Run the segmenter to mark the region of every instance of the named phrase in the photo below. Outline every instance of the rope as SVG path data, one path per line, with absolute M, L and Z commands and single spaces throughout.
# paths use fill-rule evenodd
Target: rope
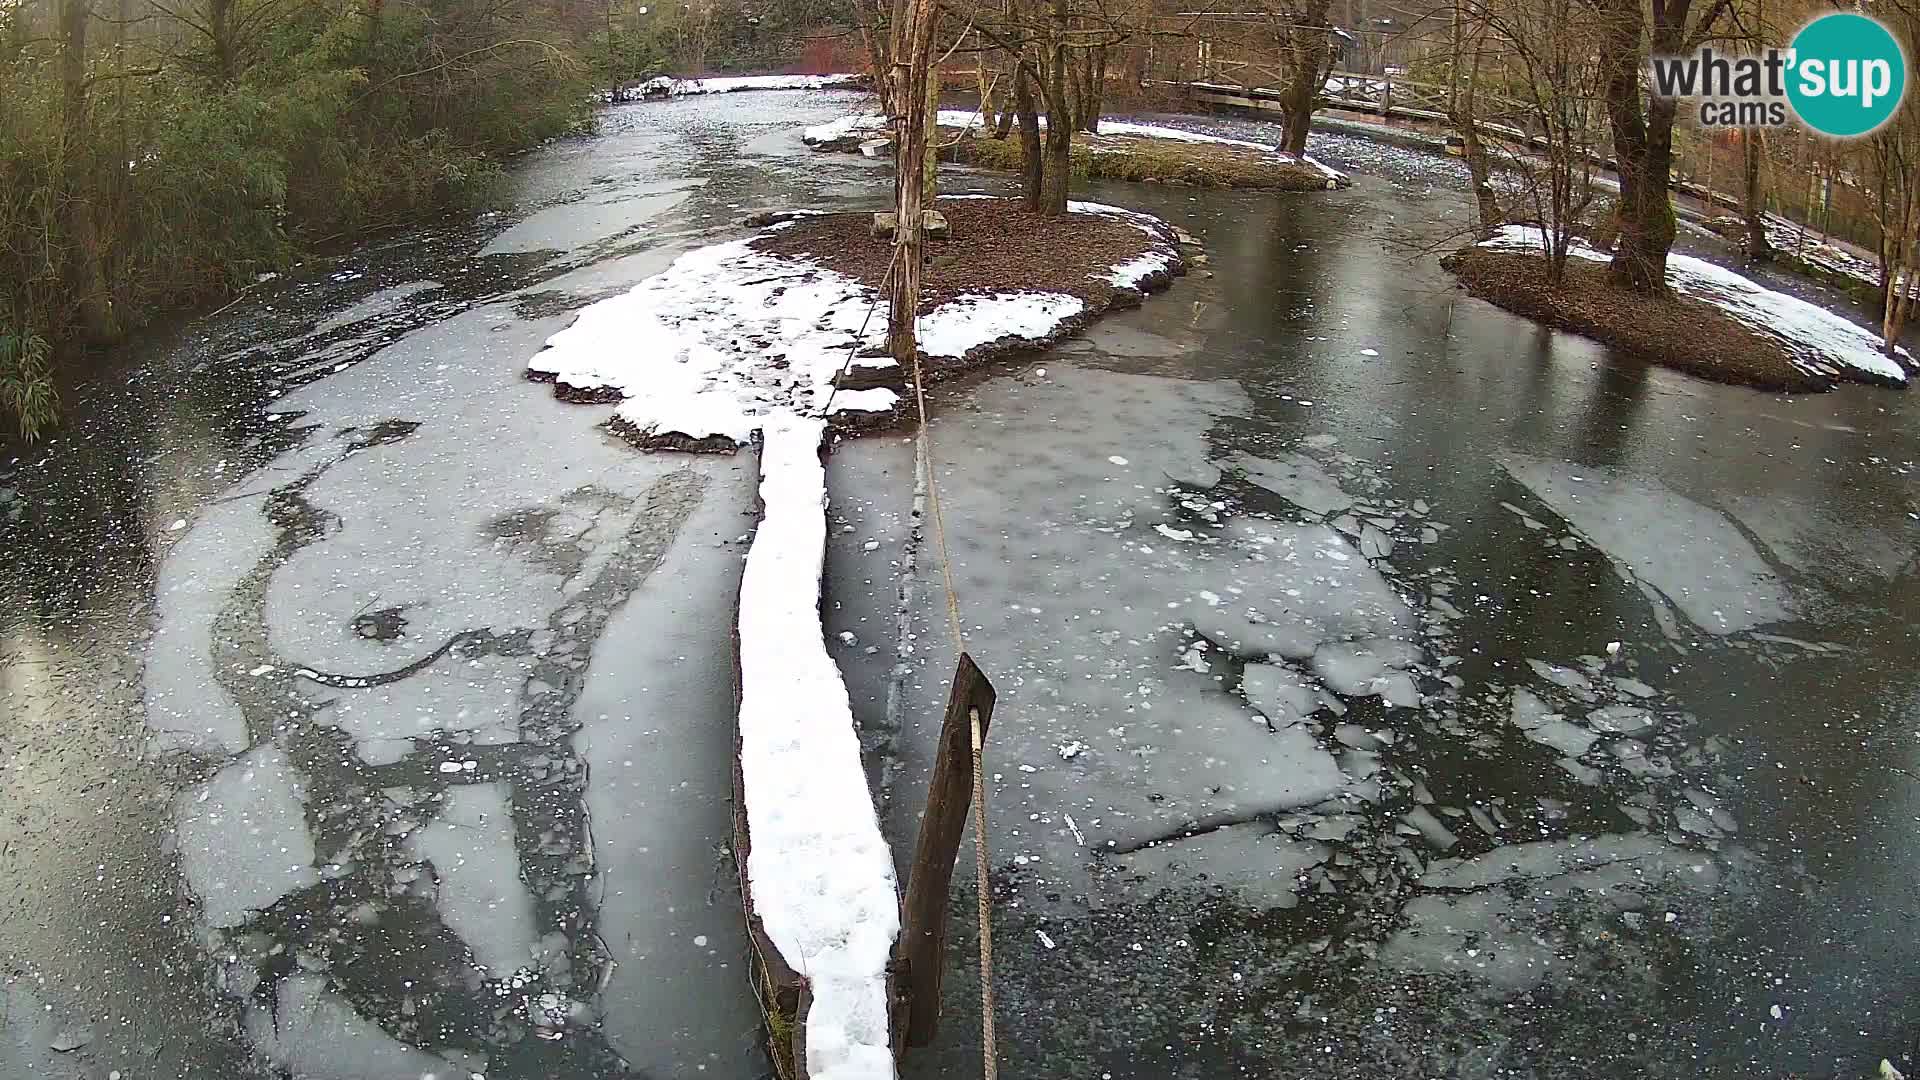
M 912 371 L 919 421 L 918 442 L 926 474 L 929 503 L 940 553 L 944 587 L 948 604 L 949 626 L 956 653 L 964 651 L 964 639 L 961 625 L 956 591 L 953 582 L 950 556 L 944 526 L 944 520 L 935 475 L 935 467 L 927 425 L 927 416 L 920 356 L 916 346 Z
M 983 1080 L 997 1080 L 997 1048 L 992 977 L 992 945 L 989 852 L 985 826 L 986 796 L 983 756 L 983 733 L 977 708 L 970 711 L 973 776 L 972 811 L 975 840 L 976 904 L 980 946 L 979 959 Z M 916 343 L 913 358 L 912 372 L 918 417 L 917 445 L 940 555 L 949 626 L 957 656 L 965 650 L 964 639 L 929 435 L 921 359 Z
M 970 709 L 974 782 L 973 806 L 976 846 L 977 913 L 980 943 L 979 958 L 981 996 L 983 1080 L 997 1080 L 997 1051 L 994 1018 L 994 995 L 992 979 L 992 940 L 990 910 L 988 854 L 985 823 L 986 802 L 983 763 L 983 737 L 978 709 Z
M 895 268 L 900 261 L 899 254 L 903 249 L 896 246 L 895 255 L 891 260 L 873 300 L 838 372 L 838 376 L 845 376 L 851 369 L 853 360 L 864 342 L 867 328 L 880 301 L 886 296 Z M 839 380 L 837 376 L 830 385 L 829 393 L 822 409 L 822 416 L 830 418 L 832 414 L 832 402 L 839 389 Z

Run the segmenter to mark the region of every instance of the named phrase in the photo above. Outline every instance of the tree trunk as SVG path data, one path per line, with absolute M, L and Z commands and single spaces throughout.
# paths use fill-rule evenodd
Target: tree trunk
M 1476 201 L 1476 225 L 1478 236 L 1486 239 L 1503 222 L 1505 216 L 1498 203 L 1497 194 L 1491 181 L 1492 170 L 1486 149 L 1480 138 L 1476 110 L 1476 87 L 1483 66 L 1484 52 L 1481 48 L 1480 33 L 1474 35 L 1472 60 L 1466 80 L 1455 79 L 1450 91 L 1453 112 L 1452 121 L 1461 135 L 1463 155 L 1470 174 L 1470 181 Z M 1456 55 L 1456 72 L 1460 57 Z
M 1920 276 L 1920 270 L 1909 265 L 1903 275 L 1898 267 L 1890 272 L 1888 286 L 1885 292 L 1883 326 L 1883 347 L 1888 356 L 1896 356 L 1901 335 L 1914 307 L 1913 293 L 1916 276 Z
M 1616 214 L 1618 233 L 1608 275 L 1614 284 L 1643 295 L 1664 295 L 1667 256 L 1676 230 L 1669 194 L 1675 100 L 1656 97 L 1644 106 L 1640 83 L 1647 50 L 1642 39 L 1646 19 L 1638 0 L 1615 0 L 1609 5 L 1600 53 L 1606 62 L 1605 97 L 1621 185 Z
M 1884 213 L 1882 219 L 1883 313 L 1883 347 L 1889 357 L 1896 356 L 1900 338 L 1915 306 L 1914 291 L 1920 280 L 1920 267 L 1915 261 L 1916 243 L 1920 243 L 1920 195 L 1911 189 L 1917 181 L 1911 176 L 1905 178 L 1900 193 L 1901 211 L 1897 219 L 1890 220 Z
M 923 181 L 930 134 L 922 102 L 927 101 L 934 6 L 932 0 L 906 0 L 896 5 L 891 48 L 894 65 L 890 70 L 894 100 L 907 106 L 896 115 L 895 156 L 895 247 L 894 277 L 889 296 L 889 352 L 903 370 L 913 370 L 918 364 L 916 330 L 923 249 Z
M 1744 188 L 1742 208 L 1746 237 L 1746 252 L 1749 259 L 1755 261 L 1769 261 L 1774 253 L 1766 234 L 1763 216 L 1762 166 L 1763 154 L 1761 129 L 1750 129 L 1743 132 L 1742 163 Z
M 922 197 L 929 209 L 937 196 L 937 167 L 939 147 L 941 139 L 938 126 L 939 98 L 942 87 L 937 69 L 933 69 L 929 60 L 930 69 L 927 73 L 924 100 L 924 113 L 926 136 L 926 144 L 922 159 Z
M 891 41 L 879 28 L 880 3 L 875 2 L 867 24 L 861 27 L 861 36 L 873 77 L 881 114 L 892 117 L 898 114 L 895 89 L 896 81 L 893 73 Z
M 1287 30 L 1290 58 L 1289 82 L 1281 100 L 1284 128 L 1283 151 L 1296 156 L 1305 156 L 1315 103 L 1324 80 L 1327 61 L 1331 51 L 1328 23 L 1330 0 L 1306 0 L 1299 11 L 1297 23 Z
M 1070 69 L 1073 76 L 1071 86 L 1073 102 L 1072 126 L 1075 130 L 1096 133 L 1102 106 L 1100 98 L 1100 75 L 1098 69 L 1104 62 L 1103 58 L 1096 58 L 1096 53 L 1104 53 L 1104 48 L 1083 49 L 1078 63 Z
M 208 35 L 210 43 L 211 67 L 211 77 L 217 86 L 229 86 L 234 82 L 236 74 L 235 47 L 232 26 L 233 0 L 207 0 Z
M 1097 135 L 1099 122 L 1104 110 L 1104 91 L 1106 83 L 1108 60 L 1106 46 L 1097 46 L 1088 50 L 1088 76 L 1087 85 L 1082 101 L 1083 115 L 1080 130 Z
M 60 10 L 63 160 L 65 179 L 64 203 L 68 245 L 65 255 L 65 277 L 86 342 L 102 346 L 119 340 L 120 332 L 104 271 L 105 253 L 97 222 L 86 90 L 86 38 L 91 15 L 90 0 L 65 0 Z
M 1037 76 L 1029 59 L 1023 56 L 1017 63 L 1015 85 L 1015 108 L 1018 118 L 1022 148 L 1022 193 L 1027 210 L 1039 212 L 1042 206 L 1042 191 L 1045 162 L 1034 93 Z
M 996 95 L 995 88 L 998 76 L 989 72 L 985 60 L 985 51 L 977 53 L 976 81 L 982 129 L 988 131 L 997 131 L 999 124 L 999 115 L 996 105 Z M 976 33 L 976 45 L 979 37 Z
M 1064 216 L 1067 212 L 1071 170 L 1070 152 L 1073 129 L 1068 88 L 1068 54 L 1063 30 L 1057 29 L 1051 49 L 1050 61 L 1042 86 L 1047 101 L 1048 121 L 1045 136 L 1045 164 L 1041 181 L 1040 214 L 1051 217 Z M 1056 20 L 1063 23 L 1065 0 L 1055 0 Z

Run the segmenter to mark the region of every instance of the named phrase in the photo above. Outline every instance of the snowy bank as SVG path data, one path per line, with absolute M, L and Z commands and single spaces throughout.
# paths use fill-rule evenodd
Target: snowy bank
M 616 102 L 661 99 L 695 95 L 763 90 L 805 90 L 858 89 L 870 84 L 870 78 L 863 74 L 844 73 L 823 75 L 776 75 L 679 79 L 663 76 L 619 88 L 609 94 L 609 100 Z
M 570 400 L 619 402 L 612 425 L 646 446 L 727 451 L 751 441 L 769 415 L 784 411 L 850 428 L 873 427 L 894 420 L 905 408 L 904 377 L 891 358 L 881 355 L 890 319 L 877 289 L 826 264 L 849 247 L 869 243 L 865 215 L 812 215 L 775 224 L 750 238 L 694 249 L 627 293 L 594 303 L 529 361 L 529 377 L 555 383 L 557 395 Z M 973 289 L 949 297 L 919 315 L 918 331 L 923 354 L 937 361 L 981 361 L 987 354 L 1050 343 L 1118 299 L 1159 285 L 1185 268 L 1167 226 L 1158 219 L 1098 204 L 1074 203 L 1073 212 L 1124 222 L 1139 242 L 1128 241 L 1123 256 L 1090 268 L 1085 280 L 1060 288 Z M 756 245 L 817 230 L 840 229 L 853 235 L 809 245 L 818 251 L 766 251 Z
M 1793 296 L 1763 287 L 1739 273 L 1675 251 L 1668 256 L 1667 283 L 1677 295 L 1711 304 L 1742 325 L 1777 341 L 1793 364 L 1803 372 L 1816 377 L 1904 384 L 1907 376 L 1900 363 L 1883 353 L 1878 335 L 1833 312 Z M 1544 233 L 1536 227 L 1508 225 L 1477 246 L 1493 250 L 1542 251 L 1545 245 Z M 1592 262 L 1608 262 L 1612 256 L 1576 240 L 1568 254 Z M 1914 363 L 1910 353 L 1900 350 L 1905 363 Z
M 779 408 L 816 417 L 837 413 L 890 413 L 900 401 L 890 388 L 834 391 L 833 378 L 856 349 L 885 342 L 885 313 L 879 313 L 863 338 L 859 331 L 876 296 L 858 282 L 809 262 L 756 252 L 747 239 L 695 249 L 627 293 L 587 306 L 572 325 L 554 335 L 528 365 L 531 377 L 556 382 L 559 395 L 576 400 L 620 400 L 614 425 L 643 439 L 678 436 L 708 449 L 728 449 L 748 442 L 768 413 Z
M 1329 186 L 1340 186 L 1350 182 L 1344 174 L 1309 156 L 1298 156 L 1282 152 L 1276 145 L 1188 131 L 1165 126 L 1104 119 L 1099 121 L 1097 135 L 1075 133 L 1076 144 L 1090 144 L 1093 149 L 1117 149 L 1134 140 L 1156 140 L 1237 150 L 1272 158 L 1287 164 L 1301 164 L 1317 171 Z M 859 114 L 804 129 L 802 140 L 816 149 L 852 150 L 860 140 L 889 130 L 888 118 L 879 114 Z M 943 128 L 959 129 L 982 128 L 984 121 L 980 112 L 966 110 L 939 110 L 936 123 Z M 1042 115 L 1039 119 L 1042 129 L 1048 122 Z
M 749 912 L 786 966 L 801 977 L 810 999 L 796 1016 L 794 1058 L 803 1076 L 836 1080 L 889 1080 L 893 1076 L 887 967 L 900 922 L 892 862 L 869 793 L 845 685 L 825 646 L 819 610 L 826 531 L 825 475 L 820 458 L 824 422 L 783 411 L 767 419 L 760 463 L 762 518 L 747 556 L 739 599 L 739 761 L 747 839 L 744 877 Z

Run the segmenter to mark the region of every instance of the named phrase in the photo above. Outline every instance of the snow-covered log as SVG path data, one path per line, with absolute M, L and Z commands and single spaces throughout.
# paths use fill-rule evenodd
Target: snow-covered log
M 781 411 L 766 418 L 760 464 L 762 517 L 748 554 L 739 597 L 739 711 L 736 838 L 755 972 L 770 1019 L 776 1062 L 792 1076 L 822 1080 L 892 1080 L 894 1069 L 889 1023 L 888 964 L 900 924 L 893 865 L 867 785 L 847 690 L 826 648 L 819 609 L 826 530 L 825 474 L 820 457 L 824 420 Z

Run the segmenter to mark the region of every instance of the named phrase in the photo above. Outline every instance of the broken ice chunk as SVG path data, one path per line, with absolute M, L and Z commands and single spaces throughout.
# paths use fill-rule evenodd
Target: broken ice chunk
M 1218 485 L 1222 475 L 1221 470 L 1216 466 L 1206 461 L 1195 461 L 1182 464 L 1170 465 L 1163 470 L 1165 476 L 1177 484 L 1198 490 L 1209 490 Z
M 1276 729 L 1292 725 L 1311 715 L 1318 707 L 1319 701 L 1312 688 L 1291 668 L 1281 664 L 1249 663 L 1243 670 L 1241 689 L 1244 696 Z
M 1528 659 L 1527 663 L 1532 670 L 1543 679 L 1565 688 L 1583 691 L 1591 690 L 1588 680 L 1580 673 L 1569 668 L 1559 666 L 1535 659 Z
M 1634 734 L 1654 726 L 1654 715 L 1646 709 L 1632 706 L 1608 706 L 1587 713 L 1586 722 L 1596 730 L 1609 733 Z
M 1425 806 L 1418 806 L 1402 815 L 1402 820 L 1414 828 L 1432 846 L 1443 853 L 1458 844 L 1458 837 L 1445 826 Z
M 1392 672 L 1374 682 L 1376 691 L 1384 702 L 1391 708 L 1415 708 L 1420 705 L 1421 697 L 1413 677 L 1405 672 Z
M 1559 714 L 1554 714 L 1538 696 L 1526 688 L 1516 688 L 1513 693 L 1510 706 L 1510 722 L 1524 731 L 1530 731 L 1549 719 L 1557 718 Z
M 1625 693 L 1637 698 L 1645 699 L 1655 696 L 1656 692 L 1651 686 L 1639 680 L 1625 677 L 1614 677 L 1612 680 L 1616 687 Z
M 1303 620 L 1291 619 L 1283 623 L 1257 622 L 1228 608 L 1193 605 L 1187 612 L 1197 632 L 1236 658 L 1255 659 L 1276 655 L 1292 659 L 1304 659 L 1311 656 L 1322 634 Z
M 1315 650 L 1312 660 L 1313 670 L 1336 692 L 1349 696 L 1362 696 L 1382 693 L 1386 689 L 1385 680 L 1390 674 L 1410 666 L 1419 659 L 1419 649 L 1408 643 L 1391 639 L 1369 639 L 1350 642 L 1329 642 Z
M 1359 542 L 1362 554 L 1369 559 L 1380 559 L 1389 557 L 1394 549 L 1394 542 L 1388 534 L 1371 524 L 1367 524 L 1361 531 Z
M 1382 742 L 1360 724 L 1344 723 L 1336 726 L 1334 730 L 1334 738 L 1345 746 L 1359 750 L 1375 751 L 1382 747 Z
M 1272 825 L 1262 822 L 1233 823 L 1192 837 L 1170 838 L 1118 857 L 1115 861 L 1128 885 L 1151 891 L 1182 887 L 1229 891 L 1244 902 L 1269 910 L 1297 907 L 1302 875 L 1327 860 L 1331 853 L 1325 844 L 1274 831 Z
M 1353 503 L 1333 477 L 1312 459 L 1300 454 L 1286 454 L 1274 459 L 1261 458 L 1242 453 L 1234 456 L 1232 463 L 1250 483 L 1280 496 L 1309 513 L 1323 517 L 1346 509 Z

